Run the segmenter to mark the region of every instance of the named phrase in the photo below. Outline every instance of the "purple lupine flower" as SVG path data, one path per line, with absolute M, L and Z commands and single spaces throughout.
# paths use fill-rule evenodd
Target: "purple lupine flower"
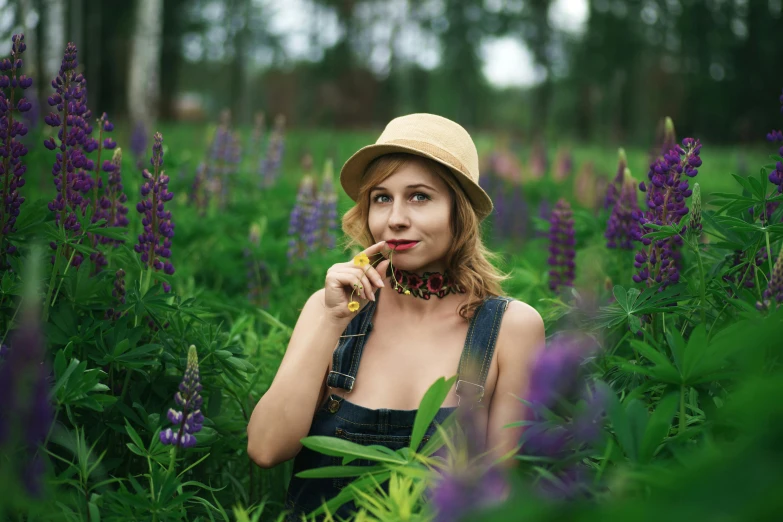
M 595 386 L 585 387 L 582 374 L 582 365 L 596 348 L 595 342 L 586 336 L 576 336 L 560 334 L 548 342 L 547 347 L 538 353 L 531 370 L 531 380 L 524 396 L 528 405 L 524 417 L 529 423 L 522 435 L 520 453 L 526 455 L 554 459 L 559 465 L 548 471 L 562 481 L 567 477 L 559 468 L 562 463 L 577 454 L 584 444 L 596 443 L 603 431 L 607 399 L 605 392 L 608 388 Z M 544 411 L 556 412 L 562 402 L 572 402 L 579 395 L 583 398 L 570 420 Z M 549 486 L 563 486 L 557 482 L 547 485 L 545 479 L 537 484 L 537 489 L 542 496 L 550 498 Z M 579 490 L 584 482 L 580 479 L 573 484 Z M 555 498 L 571 497 L 560 492 Z M 577 462 L 575 467 L 566 469 L 580 470 Z M 541 466 L 547 467 L 546 462 L 540 462 Z
M 529 163 L 529 169 L 531 177 L 535 180 L 543 178 L 549 168 L 546 147 L 542 141 L 538 141 L 532 148 Z
M 19 327 L 11 333 L 4 360 L 0 362 L 0 396 L 4 397 L 0 404 L 0 446 L 11 445 L 2 449 L 3 456 L 20 456 L 23 460 L 15 463 L 22 483 L 31 496 L 40 496 L 42 491 L 42 477 L 43 469 L 40 460 L 40 447 L 46 439 L 53 421 L 53 408 L 48 398 L 51 387 L 50 377 L 51 371 L 46 359 L 45 341 L 39 315 L 40 302 L 36 300 L 37 291 L 32 284 L 27 289 L 22 300 L 22 309 Z M 27 281 L 36 281 L 39 271 L 36 265 Z M 23 452 L 11 451 L 18 443 L 25 447 Z
M 122 159 L 122 150 L 118 147 L 114 152 L 110 165 L 104 162 L 103 169 L 109 173 L 106 192 L 105 196 L 110 204 L 107 218 L 108 226 L 115 227 L 127 227 L 129 223 L 127 216 L 128 208 L 124 205 L 127 201 L 127 196 L 123 190 L 121 169 Z M 121 239 L 115 243 L 123 243 Z
M 304 259 L 312 249 L 316 227 L 313 218 L 315 211 L 315 191 L 314 182 L 311 176 L 305 176 L 300 183 L 295 205 L 290 215 L 288 232 L 289 238 L 289 243 L 287 255 L 289 260 Z
M 699 156 L 701 145 L 699 141 L 692 138 L 684 138 L 681 148 L 678 144 L 672 148 L 652 165 L 648 173 L 649 182 L 640 182 L 639 189 L 646 193 L 647 211 L 637 217 L 642 230 L 636 239 L 646 247 L 636 254 L 634 266 L 640 271 L 632 277 L 636 283 L 644 282 L 649 286 L 655 283 L 661 283 L 661 290 L 670 284 L 677 283 L 680 276 L 678 263 L 681 258 L 682 237 L 678 235 L 666 239 L 653 241 L 640 236 L 653 230 L 644 226 L 647 222 L 661 225 L 680 224 L 681 218 L 690 212 L 684 200 L 692 195 L 687 178 L 680 177 L 682 174 L 691 178 L 695 177 L 702 162 Z M 683 225 L 681 233 L 685 232 L 687 227 Z
M 191 191 L 189 196 L 189 200 L 196 208 L 199 216 L 205 216 L 208 205 L 207 174 L 208 168 L 207 163 L 203 162 L 198 165 L 194 179 L 191 187 Z
M 44 145 L 50 150 L 58 149 L 52 170 L 57 196 L 49 205 L 49 209 L 55 213 L 55 221 L 58 226 L 62 225 L 68 233 L 75 234 L 82 228 L 77 217 L 77 211 L 84 215 L 89 199 L 83 196 L 89 193 L 93 183 L 92 177 L 86 172 L 92 169 L 94 163 L 84 155 L 94 149 L 94 141 L 89 138 L 92 128 L 88 122 L 90 113 L 86 105 L 86 79 L 75 71 L 78 64 L 76 46 L 72 43 L 68 43 L 58 75 L 51 83 L 56 92 L 48 98 L 49 105 L 56 108 L 57 112 L 52 112 L 43 119 L 48 125 L 59 128 L 57 135 L 59 145 L 55 142 L 55 138 L 51 137 L 44 141 Z M 72 265 L 79 266 L 84 257 L 78 252 L 73 255 Z M 51 247 L 56 250 L 57 244 L 52 242 Z M 65 256 L 71 252 L 63 252 Z
M 783 301 L 783 246 L 774 265 L 767 287 L 762 294 L 762 299 L 756 303 L 756 308 L 760 310 L 767 310 L 771 308 L 777 309 Z
M 201 411 L 202 399 L 200 392 L 202 388 L 199 372 L 198 357 L 195 345 L 189 345 L 188 356 L 186 371 L 179 386 L 179 390 L 175 395 L 175 401 L 182 410 L 169 409 L 167 413 L 168 420 L 174 425 L 174 429 L 168 428 L 160 433 L 160 442 L 165 445 L 174 445 L 183 448 L 188 448 L 196 445 L 195 434 L 203 428 L 204 417 Z
M 247 279 L 247 297 L 249 302 L 254 305 L 260 307 L 266 307 L 270 280 L 270 271 L 266 262 L 257 260 L 255 253 L 260 248 L 260 238 L 261 230 L 259 225 L 255 223 L 251 225 L 248 238 L 249 244 L 244 250 L 247 271 L 246 275 Z
M 561 197 L 557 202 L 550 218 L 550 228 L 548 237 L 550 242 L 548 263 L 550 267 L 549 274 L 549 289 L 556 291 L 562 287 L 572 287 L 575 274 L 575 242 L 573 213 L 569 202 Z
M 260 188 L 268 188 L 274 185 L 279 176 L 285 147 L 284 148 L 285 117 L 279 114 L 275 121 L 274 128 L 269 138 L 266 154 L 259 164 L 259 171 L 261 179 Z
M 142 220 L 144 232 L 138 236 L 139 242 L 134 246 L 134 250 L 139 253 L 143 264 L 147 265 L 148 270 L 162 271 L 168 275 L 173 275 L 175 271 L 174 265 L 170 262 L 172 241 L 175 226 L 172 220 L 171 212 L 165 210 L 165 203 L 173 199 L 174 194 L 168 191 L 169 178 L 162 169 L 163 165 L 163 138 L 161 132 L 156 132 L 153 138 L 153 150 L 150 162 L 153 167 L 153 174 L 144 168 L 143 175 L 146 181 L 141 188 L 141 194 L 144 199 L 136 205 L 137 211 L 144 216 Z M 171 286 L 164 282 L 163 287 L 165 292 L 170 292 Z
M 333 165 L 330 158 L 325 164 L 322 182 L 318 192 L 317 202 L 317 214 L 314 218 L 316 225 L 320 228 L 319 235 L 317 242 L 319 246 L 325 249 L 330 250 L 335 247 L 336 239 L 335 234 L 337 227 L 337 194 L 334 187 L 333 178 Z
M 676 133 L 673 121 L 670 117 L 666 117 L 663 121 L 660 121 L 657 130 L 653 149 L 650 151 L 648 164 L 653 164 L 654 163 L 671 149 L 675 147 L 677 143 Z
M 104 149 L 111 150 L 116 147 L 116 142 L 110 137 L 104 138 L 104 132 L 110 132 L 114 130 L 113 124 L 109 121 L 105 111 L 98 120 L 99 128 L 99 136 L 96 144 L 98 153 L 96 162 L 98 167 L 95 170 L 95 174 L 93 186 L 93 211 L 96 212 L 99 202 L 98 193 L 98 189 L 103 187 L 102 179 L 100 173 L 101 170 L 110 173 L 112 164 L 108 161 L 101 165 L 101 154 Z
M 144 158 L 147 152 L 148 140 L 149 131 L 143 121 L 137 121 L 133 128 L 133 129 L 130 139 L 130 149 L 133 156 L 139 169 L 143 168 Z
M 477 473 L 473 470 L 453 474 L 449 473 L 442 475 L 432 488 L 428 494 L 431 504 L 435 510 L 434 522 L 452 522 L 460 520 L 469 520 L 465 516 L 501 503 L 507 498 L 510 486 L 502 470 L 494 467 L 483 473 Z
M 25 198 L 21 196 L 19 190 L 25 183 L 23 176 L 27 168 L 21 161 L 28 151 L 26 147 L 19 139 L 27 134 L 28 130 L 24 123 L 18 118 L 14 119 L 14 112 L 28 113 L 33 105 L 25 98 L 16 99 L 17 89 L 22 92 L 32 86 L 32 78 L 19 73 L 23 64 L 22 55 L 25 50 L 24 35 L 12 35 L 11 58 L 0 61 L 0 269 L 4 270 L 10 268 L 5 256 L 16 253 L 16 247 L 10 243 L 10 236 L 16 231 L 15 224 Z
M 553 178 L 558 182 L 566 180 L 573 172 L 574 165 L 573 162 L 573 157 L 568 149 L 560 149 L 556 155 L 555 166 L 553 173 Z
M 742 283 L 745 288 L 753 288 L 755 285 L 755 272 L 757 267 L 763 266 L 767 260 L 766 249 L 761 249 L 757 251 L 753 262 L 745 264 L 746 252 L 742 250 L 735 250 L 732 255 L 731 262 L 731 266 L 727 274 L 723 276 L 723 280 L 729 282 L 736 284 Z M 735 297 L 734 292 L 729 288 L 727 288 L 728 297 Z M 744 264 L 744 268 L 734 269 Z
M 536 419 L 541 418 L 536 407 L 552 408 L 561 398 L 568 398 L 575 393 L 579 386 L 578 376 L 582 364 L 593 348 L 585 337 L 569 336 L 560 334 L 549 341 L 546 347 L 539 352 L 532 366 L 530 381 L 524 397 L 530 405 L 526 410 L 526 419 Z
M 769 174 L 768 178 L 771 183 L 777 186 L 777 191 L 779 194 L 783 193 L 783 162 L 779 161 L 775 163 L 775 169 Z M 767 224 L 773 212 L 780 206 L 780 201 L 767 203 L 765 212 L 761 219 L 763 225 Z M 773 142 L 783 142 L 783 131 L 779 130 L 774 130 L 767 134 L 767 140 Z M 779 156 L 783 156 L 783 143 L 778 150 Z M 781 95 L 781 112 L 783 112 L 783 95 Z M 752 213 L 753 208 L 749 209 Z
M 126 304 L 125 271 L 121 268 L 116 271 L 112 292 L 112 296 L 120 306 Z M 124 313 L 113 308 L 109 308 L 105 314 L 105 319 L 116 320 L 120 318 Z
M 618 166 L 616 175 L 610 184 L 608 184 L 605 196 L 603 208 L 608 210 L 612 209 L 619 198 L 623 183 L 625 170 L 627 167 L 627 159 L 626 154 L 623 148 L 618 149 Z
M 631 175 L 630 170 L 626 168 L 618 200 L 613 203 L 612 209 L 604 236 L 607 240 L 606 247 L 630 250 L 634 249 L 634 242 L 640 235 L 640 229 L 638 217 L 641 213 L 638 202 L 636 188 L 637 182 Z

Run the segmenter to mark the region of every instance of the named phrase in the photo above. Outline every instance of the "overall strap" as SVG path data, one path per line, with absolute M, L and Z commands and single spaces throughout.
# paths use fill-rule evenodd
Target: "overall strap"
M 511 298 L 496 296 L 490 296 L 476 310 L 471 320 L 458 369 L 458 379 L 455 391 L 461 403 L 462 398 L 471 399 L 471 409 L 474 402 L 480 403 L 484 395 L 484 387 L 489 371 L 503 315 Z
M 327 378 L 327 385 L 333 388 L 340 388 L 350 392 L 354 385 L 365 340 L 372 327 L 371 322 L 375 309 L 377 301 L 370 301 L 351 321 L 341 336 L 337 348 L 333 351 L 332 366 Z

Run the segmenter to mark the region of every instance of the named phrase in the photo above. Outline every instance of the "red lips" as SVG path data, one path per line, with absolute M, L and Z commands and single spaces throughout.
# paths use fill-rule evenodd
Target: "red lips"
M 403 240 L 388 240 L 387 243 L 393 251 L 399 251 L 406 250 L 415 246 L 419 241 Z

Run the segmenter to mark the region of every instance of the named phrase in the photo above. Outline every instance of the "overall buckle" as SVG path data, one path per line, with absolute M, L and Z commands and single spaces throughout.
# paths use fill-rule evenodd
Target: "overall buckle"
M 349 394 L 352 390 L 353 386 L 355 382 L 355 378 L 349 375 L 334 371 L 330 371 L 328 375 L 334 374 L 343 376 L 348 378 L 351 380 L 350 383 L 349 388 L 346 389 Z M 327 378 L 327 383 L 328 381 L 328 376 Z
M 456 386 L 455 392 L 458 397 L 458 407 L 461 402 L 460 387 L 463 384 L 472 386 L 478 389 L 478 393 L 474 393 L 475 402 L 480 403 L 483 398 L 485 390 L 484 386 L 483 386 L 463 380 L 458 380 Z

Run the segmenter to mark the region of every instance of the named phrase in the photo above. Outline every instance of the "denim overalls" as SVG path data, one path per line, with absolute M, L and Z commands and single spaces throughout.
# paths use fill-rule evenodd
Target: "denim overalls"
M 315 413 L 308 436 L 316 435 L 338 437 L 364 445 L 377 444 L 396 450 L 408 446 L 417 410 L 370 409 L 352 403 L 332 393 L 329 398 Z M 478 308 L 471 319 L 458 370 L 461 380 L 458 380 L 456 391 L 462 403 L 467 403 L 466 399 L 481 401 L 502 317 L 511 298 L 493 296 L 486 299 Z M 373 326 L 372 320 L 377 301 L 372 301 L 350 322 L 333 354 L 332 370 L 327 379 L 328 386 L 351 391 L 356 377 L 364 345 Z M 317 479 L 305 479 L 292 476 L 286 495 L 285 505 L 292 513 L 287 520 L 300 520 L 301 514 L 307 514 L 335 496 L 357 477 Z M 319 467 L 340 465 L 343 458 L 324 455 L 304 447 L 294 459 L 293 475 L 302 471 Z M 420 450 L 436 430 L 435 423 L 442 423 L 457 407 L 442 407 L 425 434 Z M 357 509 L 353 502 L 348 502 L 333 514 L 345 518 Z M 357 459 L 350 465 L 373 465 L 371 461 Z

